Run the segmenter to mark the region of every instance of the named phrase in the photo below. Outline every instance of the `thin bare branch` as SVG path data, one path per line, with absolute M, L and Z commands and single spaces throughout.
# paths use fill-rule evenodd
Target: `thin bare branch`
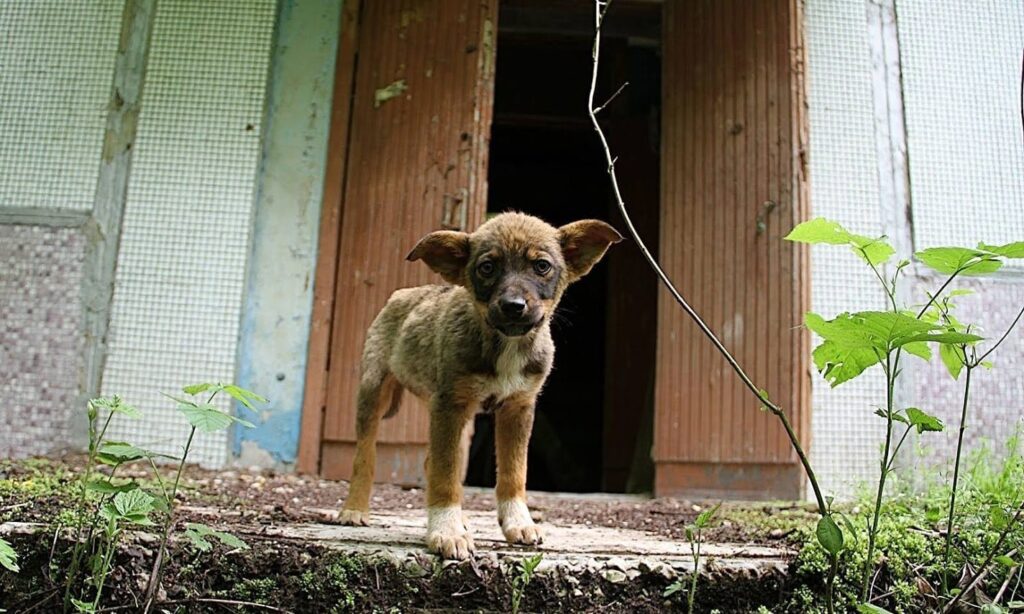
M 810 482 L 821 515 L 826 516 L 829 511 L 810 463 L 784 410 L 764 395 L 721 341 L 678 290 L 650 252 L 634 225 L 621 194 L 614 166 L 615 159 L 611 152 L 607 139 L 598 121 L 594 102 L 599 66 L 602 22 L 612 1 L 595 0 L 595 34 L 592 52 L 592 72 L 588 100 L 589 117 L 602 145 L 605 155 L 612 188 L 617 206 L 631 236 L 645 259 L 674 299 L 727 362 L 743 384 L 758 401 L 780 420 L 798 456 Z
M 604 109 L 630 84 L 626 81 L 602 104 L 593 110 L 594 114 L 600 113 Z

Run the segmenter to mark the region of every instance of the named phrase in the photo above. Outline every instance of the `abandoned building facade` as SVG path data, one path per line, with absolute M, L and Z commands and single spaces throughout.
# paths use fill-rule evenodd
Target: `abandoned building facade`
M 201 436 L 193 457 L 211 468 L 240 463 L 347 478 L 354 447 L 354 400 L 363 333 L 392 290 L 440 280 L 404 256 L 421 235 L 440 228 L 472 229 L 491 213 L 515 209 L 558 223 L 594 216 L 623 229 L 587 110 L 593 31 L 593 5 L 582 0 L 219 0 L 199 3 L 182 0 L 13 0 L 0 4 L 0 67 L 0 421 L 0 455 L 54 454 L 83 444 L 85 399 L 117 393 L 144 411 L 143 419 L 116 423 L 114 437 L 173 451 L 187 426 L 162 394 L 199 381 L 235 382 L 270 399 L 249 418 L 257 427 Z M 879 374 L 832 389 L 813 369 L 803 314 L 884 308 L 885 295 L 851 253 L 783 242 L 792 226 L 815 215 L 835 219 L 861 233 L 888 236 L 902 259 L 925 247 L 1024 240 L 1024 159 L 1019 112 L 1024 15 L 1015 1 L 839 0 L 615 0 L 607 17 L 597 97 L 602 101 L 627 84 L 599 115 L 615 152 L 622 191 L 640 233 L 673 280 L 750 373 L 789 414 L 827 491 L 843 494 L 874 474 L 884 424 L 873 412 L 886 396 Z M 555 331 L 559 357 L 540 402 L 530 455 L 530 488 L 744 498 L 802 497 L 805 475 L 779 424 L 747 392 L 657 281 L 629 240 L 568 294 Z M 1024 334 L 1017 332 L 993 359 L 1011 377 L 980 376 L 968 442 L 999 447 L 1022 422 Z M 405 408 L 382 429 L 377 478 L 405 484 L 422 481 L 427 412 Z M 963 317 L 998 335 L 1024 302 L 1024 269 L 1009 267 L 992 278 L 965 283 L 979 293 L 963 301 Z M 959 388 L 938 364 L 912 363 L 897 396 L 956 424 Z M 469 484 L 493 484 L 493 444 L 487 416 L 480 416 L 471 450 Z M 955 441 L 951 432 L 921 438 L 913 463 L 943 458 Z M 937 280 L 913 262 L 900 294 L 913 303 Z

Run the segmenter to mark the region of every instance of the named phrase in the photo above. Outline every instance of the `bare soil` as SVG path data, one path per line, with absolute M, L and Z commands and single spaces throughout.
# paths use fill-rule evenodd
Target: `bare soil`
M 423 574 L 414 574 L 381 560 L 358 559 L 316 544 L 296 540 L 249 538 L 252 550 L 227 554 L 222 547 L 205 555 L 188 552 L 178 543 L 160 596 L 168 611 L 275 611 L 315 612 L 326 611 L 507 611 L 511 597 L 510 570 L 492 562 L 441 566 L 431 557 L 424 557 Z M 213 471 L 188 466 L 180 489 L 178 522 L 197 521 L 215 524 L 218 515 L 235 526 L 286 525 L 333 522 L 333 514 L 347 495 L 347 484 L 299 475 L 240 469 Z M 531 492 L 530 506 L 545 522 L 635 529 L 682 541 L 684 529 L 709 502 L 606 495 L 585 496 Z M 570 576 L 562 573 L 536 577 L 524 595 L 523 611 L 661 611 L 677 609 L 681 602 L 662 597 L 669 580 L 653 572 L 619 583 L 585 570 Z M 51 523 L 73 506 L 75 471 L 81 467 L 81 456 L 58 460 L 0 464 L 0 479 L 18 487 L 0 490 L 0 521 Z M 706 541 L 778 545 L 797 542 L 813 518 L 813 510 L 801 504 L 727 504 L 716 526 L 706 532 Z M 53 573 L 61 567 L 51 565 L 52 533 L 11 537 L 22 556 L 22 574 L 0 574 L 0 606 L 12 611 L 57 611 Z M 698 611 L 753 611 L 759 606 L 780 604 L 789 590 L 785 576 L 722 576 L 703 582 Z M 130 612 L 135 609 L 154 555 L 151 540 L 135 539 L 119 552 L 106 603 Z M 375 489 L 372 506 L 377 511 L 422 509 L 425 494 L 419 489 L 382 485 Z M 495 499 L 489 491 L 468 488 L 464 506 L 470 510 L 493 511 Z M 146 481 L 149 473 L 142 467 L 117 472 L 119 476 Z M 266 603 L 263 607 L 227 602 Z

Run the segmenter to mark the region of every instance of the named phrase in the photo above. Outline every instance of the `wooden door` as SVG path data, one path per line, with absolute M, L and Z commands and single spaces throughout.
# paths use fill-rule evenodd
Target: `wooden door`
M 394 289 L 441 281 L 422 264 L 405 262 L 405 256 L 423 234 L 442 228 L 472 229 L 482 221 L 486 210 L 486 169 L 493 94 L 494 38 L 497 14 L 496 0 L 372 0 L 360 5 L 351 102 L 343 97 L 334 104 L 351 104 L 346 144 L 337 144 L 345 161 L 342 187 L 325 398 L 319 466 L 325 478 L 346 479 L 350 475 L 355 436 L 355 402 L 363 340 L 367 328 Z M 420 483 L 427 436 L 427 413 L 418 400 L 407 394 L 398 415 L 382 424 L 378 449 L 377 480 L 404 483 Z
M 809 439 L 810 413 L 809 334 L 801 327 L 803 314 L 809 307 L 809 271 L 806 249 L 782 240 L 796 222 L 806 219 L 808 207 L 805 161 L 806 129 L 801 2 L 797 0 L 698 0 L 664 3 L 663 42 L 662 198 L 660 252 L 666 271 L 753 378 L 789 415 L 805 444 Z M 740 384 L 731 369 L 666 292 L 660 294 L 654 455 L 657 493 L 733 497 L 798 497 L 806 480 L 782 428 Z

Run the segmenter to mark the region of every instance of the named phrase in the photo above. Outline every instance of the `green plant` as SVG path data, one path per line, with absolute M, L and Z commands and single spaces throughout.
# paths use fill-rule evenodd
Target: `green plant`
M 225 430 L 235 423 L 248 428 L 254 428 L 253 424 L 230 414 L 221 411 L 211 404 L 219 394 L 226 393 L 250 410 L 254 410 L 253 402 L 267 402 L 262 396 L 232 384 L 208 383 L 202 383 L 183 387 L 182 391 L 193 399 L 183 399 L 168 395 L 164 395 L 177 403 L 177 408 L 186 418 L 191 426 L 175 476 L 169 492 L 154 464 L 154 472 L 166 501 L 168 501 L 167 518 L 163 528 L 160 544 L 149 579 L 145 596 L 144 614 L 152 607 L 157 588 L 160 583 L 169 538 L 175 523 L 174 515 L 177 504 L 176 498 L 181 476 L 197 430 L 208 433 Z M 189 538 L 195 545 L 197 537 L 203 537 L 195 527 L 201 527 L 207 531 L 207 535 L 212 535 L 224 542 L 224 537 L 219 536 L 211 529 L 202 525 L 193 525 L 193 533 Z M 205 402 L 195 400 L 195 396 L 210 393 Z
M 65 611 L 72 609 L 83 612 L 96 612 L 102 598 L 105 583 L 112 569 L 114 556 L 125 531 L 130 526 L 157 526 L 161 536 L 160 545 L 149 580 L 149 587 L 158 586 L 168 539 L 173 530 L 177 491 L 196 430 L 207 432 L 222 430 L 235 423 L 248 427 L 253 424 L 221 411 L 211 404 L 218 393 L 226 393 L 252 410 L 252 401 L 266 402 L 262 397 L 233 385 L 205 383 L 183 388 L 189 396 L 211 391 L 205 403 L 175 398 L 179 409 L 192 426 L 180 458 L 150 451 L 127 442 L 106 440 L 106 433 L 115 417 L 138 418 L 142 413 L 117 396 L 93 399 L 87 405 L 88 429 L 88 452 L 84 467 L 76 478 L 74 512 L 68 516 L 73 539 L 63 590 Z M 236 537 L 200 524 L 187 524 L 184 536 L 196 550 L 205 551 L 213 547 L 207 538 L 213 538 L 232 548 L 246 548 L 245 543 Z M 118 479 L 117 472 L 123 465 L 138 462 L 148 463 L 159 492 L 150 492 L 138 481 Z M 159 458 L 178 462 L 174 481 L 169 489 L 156 463 Z M 147 592 L 146 609 L 152 604 L 152 594 Z M 55 532 L 60 533 L 65 525 L 58 521 Z M 0 546 L 0 563 L 4 549 Z
M 524 596 L 526 588 L 532 580 L 536 569 L 543 557 L 543 553 L 539 553 L 533 556 L 521 559 L 516 564 L 518 571 L 510 580 L 510 584 L 512 589 L 511 602 L 511 613 L 518 614 L 522 597 Z
M 18 555 L 9 542 L 0 537 L 0 565 L 11 572 L 15 573 L 19 572 L 19 567 L 17 563 Z
M 688 613 L 693 614 L 698 580 L 700 573 L 701 549 L 703 542 L 703 532 L 710 524 L 723 504 L 720 502 L 714 506 L 700 512 L 694 522 L 685 527 L 685 533 L 694 561 L 694 570 L 690 577 L 690 585 L 686 595 Z M 667 586 L 662 596 L 668 598 L 685 589 L 685 580 L 681 578 Z
M 978 249 L 951 247 L 931 248 L 915 253 L 916 261 L 948 277 L 921 308 L 911 311 L 901 307 L 896 300 L 899 277 L 911 263 L 905 259 L 893 267 L 891 276 L 885 276 L 882 268 L 896 252 L 883 237 L 872 238 L 852 233 L 834 221 L 818 218 L 798 225 L 785 239 L 796 242 L 847 246 L 866 263 L 885 292 L 890 307 L 885 311 L 865 311 L 840 314 L 829 321 L 814 313 L 807 313 L 805 324 L 822 339 L 812 355 L 816 368 L 833 387 L 856 378 L 874 365 L 880 365 L 885 376 L 886 404 L 874 412 L 886 421 L 878 483 L 867 532 L 867 555 L 863 563 L 861 600 L 868 605 L 875 549 L 887 478 L 893 472 L 895 460 L 910 432 L 942 431 L 944 426 L 940 420 L 915 407 L 899 408 L 895 405 L 896 384 L 902 373 L 901 360 L 905 353 L 929 361 L 932 357 L 931 343 L 937 345 L 943 361 L 955 376 L 964 367 L 968 373 L 962 415 L 966 417 L 970 374 L 1000 343 L 979 357 L 974 348 L 983 338 L 973 332 L 977 328 L 962 325 L 951 314 L 952 300 L 959 292 L 947 290 L 954 279 L 960 276 L 988 274 L 1000 268 L 1004 258 L 1024 258 L 1024 242 L 1000 246 L 980 245 Z M 952 508 L 956 490 L 963 430 L 962 418 L 950 508 L 950 534 L 952 530 Z M 903 424 L 902 434 L 896 439 L 897 423 Z M 837 526 L 827 531 L 842 537 Z

